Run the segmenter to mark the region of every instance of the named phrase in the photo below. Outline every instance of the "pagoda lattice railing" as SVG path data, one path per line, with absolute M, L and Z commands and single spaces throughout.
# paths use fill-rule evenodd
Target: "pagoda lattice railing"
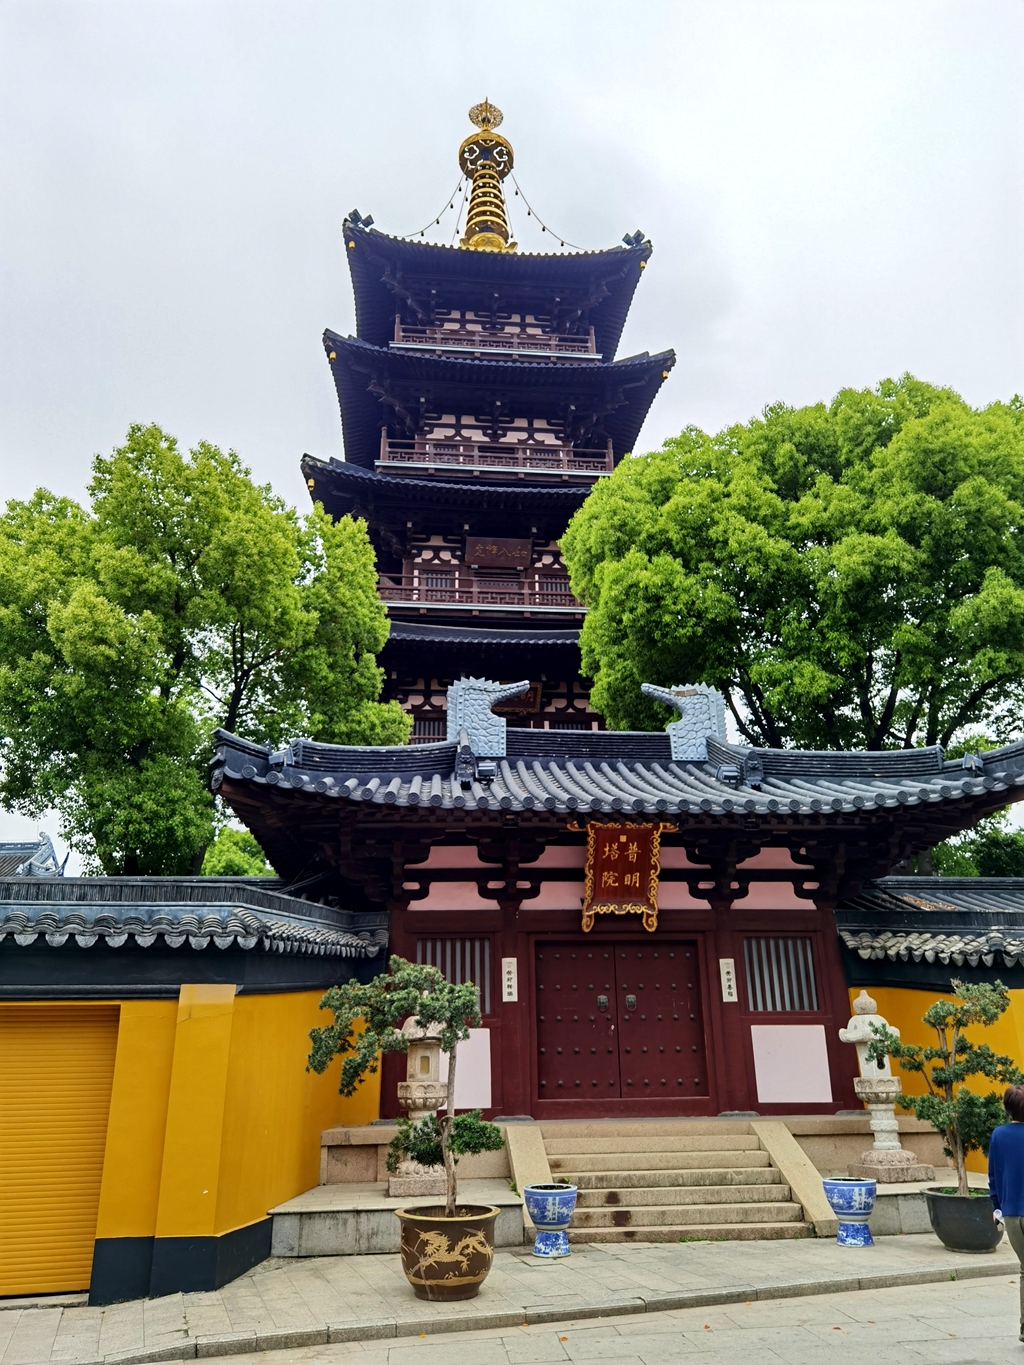
M 519 609 L 554 608 L 582 611 L 582 606 L 569 590 L 568 579 L 553 584 L 550 579 L 488 579 L 453 570 L 447 573 L 432 569 L 409 575 L 379 575 L 378 592 L 384 601 L 398 603 L 446 603 L 471 606 L 506 606 Z
M 493 328 L 433 325 L 420 326 L 406 325 L 396 318 L 394 344 L 445 350 L 449 348 L 482 352 L 512 352 L 524 359 L 532 355 L 546 357 L 553 355 L 599 360 L 592 327 L 587 334 L 561 334 L 538 330 L 529 330 L 530 324 L 504 323 Z
M 378 465 L 409 465 L 433 468 L 475 470 L 501 473 L 527 471 L 557 475 L 594 478 L 610 474 L 614 468 L 614 455 L 611 441 L 603 448 L 579 448 L 568 445 L 515 443 L 509 442 L 475 442 L 459 438 L 447 439 L 419 438 L 398 440 L 389 438 L 383 428 Z

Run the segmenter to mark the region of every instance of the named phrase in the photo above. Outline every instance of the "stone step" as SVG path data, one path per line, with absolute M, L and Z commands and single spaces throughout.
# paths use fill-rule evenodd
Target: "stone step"
M 603 1136 L 638 1137 L 669 1136 L 677 1134 L 748 1135 L 752 1132 L 750 1121 L 743 1119 L 726 1120 L 713 1118 L 635 1119 L 601 1120 L 542 1120 L 537 1123 L 543 1138 L 582 1137 L 586 1138 Z
M 782 1182 L 781 1173 L 775 1168 L 762 1166 L 725 1168 L 719 1167 L 688 1169 L 613 1171 L 595 1171 L 559 1172 L 581 1190 L 618 1190 L 663 1187 L 742 1185 Z
M 576 1243 L 659 1242 L 792 1239 L 814 1236 L 813 1225 L 803 1222 L 778 1222 L 755 1224 L 712 1224 L 699 1227 L 659 1225 L 624 1228 L 569 1228 L 568 1241 Z
M 637 1208 L 654 1205 L 661 1206 L 669 1205 L 785 1203 L 791 1201 L 791 1192 L 788 1186 L 780 1183 L 709 1185 L 698 1185 L 682 1187 L 661 1186 L 626 1189 L 617 1188 L 578 1191 L 577 1209 L 612 1208 L 616 1207 Z
M 767 1152 L 757 1151 L 716 1150 L 708 1152 L 657 1152 L 635 1151 L 631 1153 L 613 1154 L 607 1153 L 552 1155 L 548 1157 L 551 1174 L 621 1171 L 625 1172 L 736 1167 L 770 1167 L 770 1158 Z
M 756 1136 L 703 1134 L 699 1135 L 674 1134 L 666 1135 L 644 1136 L 643 1153 L 737 1151 L 759 1151 L 761 1146 Z M 546 1137 L 544 1144 L 549 1157 L 571 1154 L 620 1153 L 636 1154 L 638 1147 L 637 1136 L 602 1135 L 593 1137 Z
M 768 1203 L 646 1206 L 642 1208 L 577 1208 L 571 1226 L 576 1229 L 604 1227 L 619 1228 L 640 1225 L 647 1227 L 668 1225 L 685 1227 L 715 1224 L 769 1224 L 803 1222 L 803 1209 L 798 1203 L 788 1202 Z

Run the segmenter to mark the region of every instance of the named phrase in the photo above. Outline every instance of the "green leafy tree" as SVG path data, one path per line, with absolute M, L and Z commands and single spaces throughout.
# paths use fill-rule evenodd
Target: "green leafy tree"
M 935 846 L 931 853 L 934 870 L 938 875 L 956 877 L 1024 877 L 1024 830 L 1011 828 L 1008 824 L 1008 811 L 1004 810 L 982 821 L 973 829 Z
M 131 427 L 124 445 L 94 461 L 88 509 L 41 489 L 27 502 L 11 502 L 0 522 L 0 803 L 29 815 L 56 806 L 67 841 L 107 874 L 168 874 L 198 870 L 218 819 L 206 781 L 211 729 L 217 724 L 253 740 L 276 743 L 298 732 L 333 742 L 404 742 L 410 722 L 395 703 L 377 703 L 382 677 L 375 658 L 388 634 L 387 617 L 375 589 L 374 558 L 363 523 L 345 517 L 333 525 L 319 506 L 302 519 L 264 486 L 255 485 L 237 456 L 204 443 L 182 455 L 174 439 L 153 425 Z
M 1024 675 L 1024 405 L 1017 399 L 975 411 L 956 394 L 907 377 L 867 390 L 844 390 L 830 403 L 795 409 L 777 403 L 758 419 L 711 436 L 691 427 L 653 453 L 624 460 L 610 478 L 597 484 L 561 541 L 575 592 L 589 608 L 582 634 L 583 668 L 595 679 L 592 700 L 615 728 L 655 728 L 669 718 L 665 708 L 641 696 L 640 683 L 704 682 L 723 690 L 741 733 L 756 746 L 873 749 L 943 743 L 973 724 L 1003 735 L 1019 713 Z
M 953 980 L 953 1000 L 939 1000 L 923 1014 L 923 1022 L 937 1034 L 935 1047 L 904 1043 L 887 1027 L 871 1025 L 876 1038 L 868 1047 L 868 1060 L 882 1061 L 887 1055 L 897 1061 L 902 1070 L 922 1077 L 926 1087 L 925 1094 L 898 1096 L 898 1105 L 933 1125 L 943 1136 L 945 1154 L 955 1162 L 959 1195 L 969 1195 L 966 1157 L 972 1150 L 987 1153 L 993 1129 L 1005 1121 L 1001 1092 L 977 1093 L 965 1084 L 972 1077 L 983 1076 L 1003 1087 L 1024 1083 L 1024 1076 L 1011 1057 L 994 1053 L 989 1046 L 968 1040 L 965 1029 L 994 1024 L 1010 1005 L 1009 992 L 1001 982 L 968 984 Z
M 481 1025 L 477 988 L 471 982 L 452 984 L 433 966 L 413 964 L 397 956 L 391 956 L 388 972 L 365 984 L 353 979 L 347 984 L 329 989 L 320 1005 L 334 1014 L 333 1024 L 311 1030 L 308 1068 L 323 1074 L 336 1055 L 341 1055 L 340 1093 L 351 1097 L 369 1074 L 376 1074 L 382 1052 L 407 1052 L 411 1041 L 398 1026 L 411 1016 L 421 1028 L 437 1026 L 441 1052 L 449 1056 L 447 1109 L 444 1117 L 432 1117 L 417 1123 L 400 1120 L 398 1134 L 389 1147 L 388 1168 L 395 1171 L 402 1154 L 428 1166 L 443 1166 L 446 1179 L 446 1216 L 455 1217 L 457 1198 L 457 1160 L 462 1155 L 500 1149 L 504 1140 L 499 1128 L 481 1119 L 479 1110 L 456 1116 L 454 1102 L 458 1042 L 468 1039 L 470 1028 Z
M 258 876 L 274 876 L 274 872 L 257 840 L 248 830 L 241 830 L 225 825 L 219 829 L 215 838 L 206 849 L 201 869 L 201 875 L 219 877 Z

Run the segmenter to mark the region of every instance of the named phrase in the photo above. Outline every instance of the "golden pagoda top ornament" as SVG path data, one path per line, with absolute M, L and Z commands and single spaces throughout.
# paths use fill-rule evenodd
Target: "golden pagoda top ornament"
M 513 167 L 513 152 L 510 142 L 494 131 L 503 121 L 503 113 L 486 99 L 469 109 L 469 118 L 480 131 L 465 138 L 459 149 L 459 164 L 472 186 L 464 236 L 460 240 L 460 246 L 469 250 L 511 252 L 516 251 L 517 243 L 511 241 L 501 182 Z

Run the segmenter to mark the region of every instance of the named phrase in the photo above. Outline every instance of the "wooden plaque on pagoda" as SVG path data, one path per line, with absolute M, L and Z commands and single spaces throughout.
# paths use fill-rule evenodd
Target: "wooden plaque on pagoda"
M 678 828 L 670 824 L 633 823 L 609 824 L 591 821 L 586 828 L 588 836 L 582 926 L 584 932 L 590 932 L 597 914 L 641 914 L 644 928 L 652 933 L 657 927 L 658 905 L 657 894 L 660 865 L 660 836 L 663 831 Z

